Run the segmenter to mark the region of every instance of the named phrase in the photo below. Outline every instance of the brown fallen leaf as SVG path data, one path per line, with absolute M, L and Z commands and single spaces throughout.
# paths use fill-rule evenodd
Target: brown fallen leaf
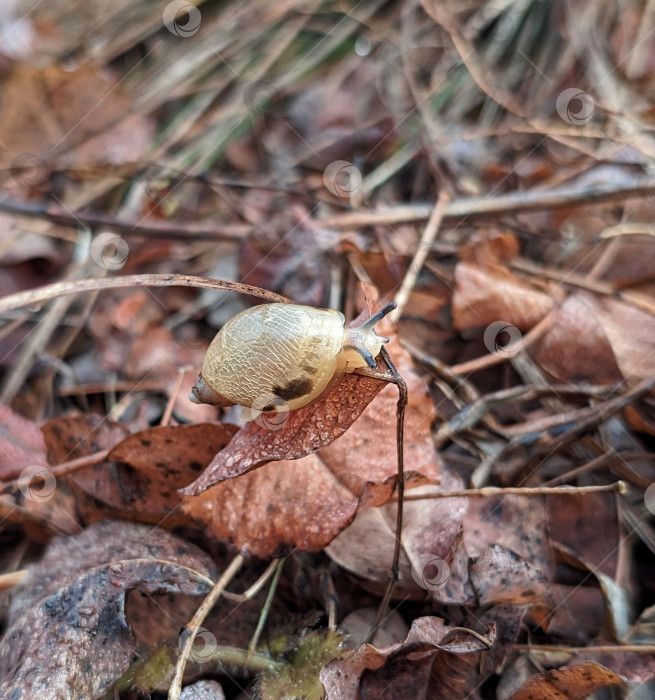
M 45 167 L 55 153 L 75 147 L 78 162 L 88 165 L 94 163 L 106 164 L 109 157 L 112 163 L 135 162 L 149 143 L 152 127 L 150 121 L 143 115 L 129 113 L 130 99 L 123 93 L 112 74 L 90 63 L 78 67 L 74 70 L 67 70 L 58 65 L 50 65 L 42 68 L 20 62 L 14 69 L 4 86 L 6 105 L 0 116 L 0 140 L 7 145 L 0 155 L 0 163 L 4 169 L 12 165 L 20 167 L 21 157 L 32 156 L 32 167 Z
M 76 497 L 64 482 L 55 478 L 48 463 L 44 438 L 37 424 L 22 417 L 4 405 L 0 405 L 0 481 L 10 481 L 20 477 L 18 484 L 11 491 L 0 496 L 0 515 L 8 521 L 21 524 L 32 537 L 40 541 L 48 539 L 51 534 L 69 534 L 78 531 L 79 527 Z
M 486 653 L 494 646 L 495 632 L 491 627 L 485 635 L 476 634 L 469 630 L 448 628 L 441 619 L 432 616 L 415 619 L 405 642 L 380 649 L 365 644 L 349 656 L 332 661 L 321 670 L 320 678 L 326 693 L 326 700 L 336 700 L 359 697 L 369 699 L 395 698 L 399 700 L 421 698 L 454 698 L 465 697 L 474 690 L 489 673 L 480 669 Z
M 453 326 L 458 330 L 483 327 L 500 320 L 504 321 L 523 331 L 528 330 L 534 326 L 551 311 L 555 303 L 552 297 L 521 280 L 507 269 L 498 266 L 484 267 L 463 261 L 458 263 L 455 269 L 456 286 L 452 302 Z
M 453 326 L 459 331 L 486 326 L 501 319 L 523 331 L 531 328 L 550 312 L 554 305 L 554 300 L 550 295 L 516 276 L 506 265 L 519 253 L 518 241 L 513 235 L 491 231 L 476 235 L 469 243 L 460 247 L 458 254 L 460 259 L 455 268 L 455 292 L 452 299 Z
M 210 558 L 199 549 L 164 531 L 125 522 L 105 521 L 94 525 L 78 535 L 56 540 L 49 545 L 42 560 L 31 568 L 10 609 L 7 630 L 0 644 L 0 697 L 47 697 L 53 700 L 69 700 L 72 687 L 79 697 L 95 697 L 109 688 L 112 682 L 123 674 L 131 664 L 136 643 L 124 616 L 124 599 L 127 592 L 135 588 L 149 595 L 162 591 L 204 595 L 210 590 L 215 573 Z
M 215 423 L 203 423 L 181 426 L 158 426 L 128 435 L 125 426 L 97 415 L 89 414 L 50 421 L 43 428 L 50 461 L 55 463 L 88 455 L 101 450 L 112 450 L 104 462 L 75 471 L 64 477 L 94 499 L 85 505 L 86 518 L 94 519 L 103 514 L 120 514 L 144 522 L 158 522 L 166 516 L 166 528 L 187 520 L 177 508 L 183 499 L 176 489 L 187 483 L 207 465 L 215 454 L 227 444 L 237 427 Z M 110 510 L 101 508 L 100 504 L 109 506 Z
M 0 481 L 7 481 L 18 477 L 25 468 L 31 465 L 48 468 L 48 462 L 44 440 L 40 430 L 36 424 L 13 411 L 7 406 L 0 404 Z
M 548 330 L 536 345 L 535 358 L 549 373 L 564 381 L 587 381 L 593 383 L 612 383 L 626 379 L 632 384 L 655 373 L 655 319 L 649 314 L 619 300 L 579 292 L 568 297 L 555 312 Z
M 605 667 L 595 662 L 588 661 L 578 665 L 565 667 L 547 672 L 533 677 L 511 696 L 511 700 L 583 700 L 600 688 L 621 683 L 622 679 L 616 674 Z

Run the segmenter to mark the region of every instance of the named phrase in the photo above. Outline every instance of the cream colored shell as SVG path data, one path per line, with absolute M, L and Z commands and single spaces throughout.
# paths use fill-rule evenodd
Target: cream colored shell
M 211 389 L 229 402 L 266 411 L 285 409 L 292 410 L 313 401 L 326 391 L 334 380 L 345 371 L 347 362 L 344 352 L 344 316 L 338 311 L 291 304 L 272 303 L 253 307 L 230 319 L 213 340 L 204 360 L 201 377 Z

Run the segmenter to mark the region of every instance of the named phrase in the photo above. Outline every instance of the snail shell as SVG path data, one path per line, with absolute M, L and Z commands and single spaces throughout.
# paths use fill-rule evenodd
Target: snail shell
M 396 305 L 391 303 L 357 328 L 345 328 L 345 318 L 340 311 L 283 303 L 257 305 L 240 313 L 227 322 L 215 337 L 206 354 L 200 375 L 189 398 L 194 402 L 227 405 L 237 404 L 263 411 L 294 410 L 323 396 L 342 374 L 363 367 L 376 367 L 375 358 L 388 339 L 377 335 L 372 327 Z

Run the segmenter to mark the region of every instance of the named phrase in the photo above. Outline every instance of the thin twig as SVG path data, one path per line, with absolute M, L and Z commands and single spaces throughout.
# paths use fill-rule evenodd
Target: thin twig
M 242 239 L 252 231 L 252 224 L 216 224 L 211 226 L 180 221 L 161 221 L 141 222 L 120 220 L 113 216 L 98 213 L 77 211 L 72 212 L 61 206 L 52 203 L 19 201 L 6 197 L 0 201 L 0 211 L 26 217 L 42 219 L 57 224 L 77 228 L 82 224 L 92 228 L 99 228 L 121 232 L 125 235 L 150 236 L 163 239 L 186 240 L 221 240 Z
M 445 206 L 443 221 L 451 223 L 463 218 L 496 217 L 500 215 L 534 211 L 568 208 L 590 203 L 601 203 L 626 200 L 632 198 L 643 199 L 655 195 L 655 180 L 635 177 L 634 181 L 629 183 L 605 182 L 581 186 L 559 187 L 548 190 L 528 190 L 507 193 L 493 197 L 489 196 L 454 199 Z M 389 225 L 425 221 L 430 217 L 434 209 L 434 203 L 401 205 L 387 208 L 359 210 L 318 219 L 315 223 L 324 227 L 336 229 L 355 229 L 373 225 Z
M 231 291 L 264 299 L 270 302 L 290 302 L 287 298 L 269 291 L 253 286 L 225 280 L 216 280 L 198 276 L 175 274 L 136 274 L 132 275 L 60 282 L 6 296 L 0 299 L 0 315 L 20 308 L 47 301 L 54 298 L 91 291 L 135 287 L 167 287 L 176 286 Z
M 245 557 L 239 553 L 232 561 L 198 609 L 190 622 L 186 627 L 189 633 L 185 641 L 176 665 L 174 674 L 169 691 L 169 700 L 180 700 L 182 680 L 186 663 L 192 649 L 196 634 L 217 600 L 245 562 Z
M 440 228 L 446 205 L 451 200 L 448 193 L 444 188 L 440 194 L 436 204 L 420 239 L 414 256 L 395 299 L 397 306 L 389 315 L 391 322 L 396 323 L 401 316 L 416 282 L 418 276 L 427 258 L 434 241 Z
M 550 487 L 485 487 L 474 489 L 463 489 L 445 492 L 438 492 L 427 494 L 405 495 L 405 501 L 412 501 L 460 497 L 493 497 L 501 495 L 535 496 L 568 495 L 577 495 L 595 493 L 626 493 L 628 487 L 624 481 L 618 481 L 611 484 L 604 485 L 577 487 L 570 486 Z

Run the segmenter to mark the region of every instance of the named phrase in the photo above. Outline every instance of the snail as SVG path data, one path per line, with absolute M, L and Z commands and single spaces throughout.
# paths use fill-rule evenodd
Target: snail
M 373 326 L 395 307 L 395 303 L 390 303 L 356 328 L 345 328 L 345 316 L 337 310 L 282 303 L 270 303 L 249 308 L 230 319 L 217 334 L 208 348 L 201 371 L 189 398 L 195 403 L 205 403 L 227 406 L 236 404 L 262 411 L 288 411 L 307 405 L 326 394 L 339 377 L 360 368 L 377 368 L 375 359 L 389 339 L 376 334 Z

